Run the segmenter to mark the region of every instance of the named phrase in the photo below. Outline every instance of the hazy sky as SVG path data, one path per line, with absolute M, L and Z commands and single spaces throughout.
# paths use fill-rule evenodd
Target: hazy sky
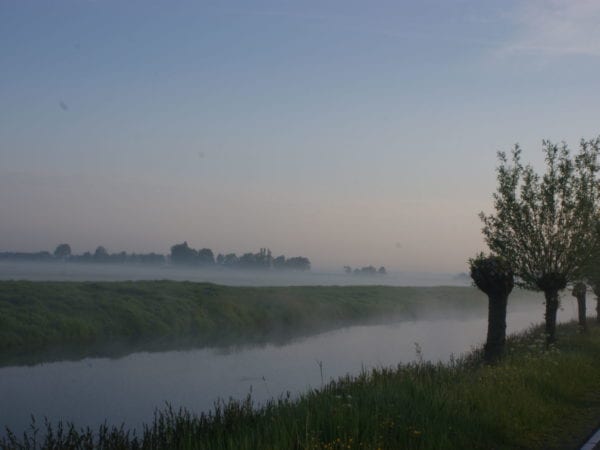
M 209 247 L 218 252 L 245 252 L 268 246 L 277 254 L 309 256 L 316 268 L 339 268 L 343 265 L 383 265 L 396 270 L 463 271 L 468 257 L 483 248 L 477 212 L 490 209 L 495 180 L 496 152 L 521 142 L 528 160 L 539 162 L 542 137 L 571 143 L 600 134 L 600 0 L 532 1 L 256 1 L 18 1 L 0 0 L 0 250 L 51 250 L 60 242 L 69 242 L 77 253 L 103 245 L 110 251 L 168 251 L 171 244 L 185 240 L 195 247 Z

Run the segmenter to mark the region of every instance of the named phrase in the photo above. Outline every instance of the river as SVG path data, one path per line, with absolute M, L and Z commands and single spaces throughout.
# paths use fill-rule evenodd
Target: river
M 95 426 L 105 421 L 139 429 L 142 423 L 151 421 L 154 410 L 168 402 L 176 408 L 185 407 L 195 412 L 208 411 L 216 399 L 243 398 L 250 392 L 257 403 L 289 391 L 293 396 L 347 373 L 356 374 L 365 369 L 412 361 L 417 358 L 415 343 L 419 344 L 424 360 L 447 361 L 452 354 L 459 355 L 482 343 L 486 332 L 486 317 L 471 317 L 467 319 L 426 319 L 382 325 L 348 327 L 292 341 L 282 345 L 243 346 L 232 348 L 216 348 L 131 354 L 117 359 L 96 358 L 0 368 L 0 426 L 7 426 L 18 433 L 29 425 L 31 413 L 39 419 L 46 417 L 53 421 L 73 421 L 78 426 Z M 520 331 L 541 320 L 544 314 L 541 296 L 539 302 L 509 305 L 508 333 Z M 577 316 L 575 302 L 568 296 L 563 300 L 564 306 L 559 312 L 559 321 L 571 320 Z

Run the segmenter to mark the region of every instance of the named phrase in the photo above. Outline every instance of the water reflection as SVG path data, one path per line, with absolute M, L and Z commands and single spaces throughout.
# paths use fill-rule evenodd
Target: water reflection
M 354 326 L 309 337 L 286 344 L 228 350 L 206 349 L 171 351 L 156 353 L 135 353 L 119 359 L 89 358 L 74 362 L 47 363 L 31 367 L 7 367 L 0 370 L 0 404 L 10 406 L 0 409 L 0 423 L 16 431 L 24 430 L 32 413 L 39 418 L 46 416 L 53 421 L 62 420 L 73 421 L 82 426 L 94 426 L 108 419 L 109 424 L 125 423 L 133 428 L 151 420 L 154 409 L 168 402 L 175 407 L 185 407 L 197 412 L 210 409 L 217 398 L 244 398 L 250 391 L 258 402 L 289 391 L 293 394 L 321 385 L 321 361 L 325 380 L 351 373 L 357 374 L 364 368 L 393 365 L 416 359 L 415 343 L 419 343 L 424 358 L 430 360 L 447 360 L 451 354 L 458 355 L 481 343 L 485 337 L 486 321 L 484 317 L 466 319 L 422 320 L 375 326 Z M 509 312 L 509 332 L 515 332 L 526 328 L 543 317 L 543 305 L 531 304 Z M 561 321 L 574 319 L 576 312 L 573 303 L 565 302 L 565 307 L 559 314 Z

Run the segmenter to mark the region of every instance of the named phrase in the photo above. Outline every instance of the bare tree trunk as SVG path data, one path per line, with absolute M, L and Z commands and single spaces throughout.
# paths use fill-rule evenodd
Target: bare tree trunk
M 593 283 L 592 286 L 593 291 L 596 297 L 596 310 L 597 314 L 596 318 L 596 322 L 600 324 L 600 287 L 597 283 Z
M 559 290 L 555 289 L 544 291 L 546 303 L 545 314 L 545 322 L 546 342 L 548 345 L 556 342 L 556 323 L 558 306 L 559 306 L 558 294 Z
M 577 297 L 578 307 L 578 314 L 579 324 L 585 332 L 586 330 L 587 332 L 586 310 L 586 298 L 584 294 L 583 296 L 581 296 Z
M 507 307 L 508 293 L 492 294 L 488 294 L 488 322 L 487 339 L 484 348 L 484 358 L 487 363 L 494 363 L 501 357 L 506 338 L 506 311 Z
M 579 325 L 584 332 L 588 331 L 587 330 L 586 311 L 586 285 L 581 282 L 575 284 L 572 291 L 572 295 L 576 297 L 578 306 L 578 319 Z

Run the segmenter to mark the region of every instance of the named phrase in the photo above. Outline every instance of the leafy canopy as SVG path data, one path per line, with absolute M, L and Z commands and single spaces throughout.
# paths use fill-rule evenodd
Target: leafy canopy
M 480 252 L 475 258 L 468 259 L 471 278 L 476 286 L 485 293 L 489 295 L 507 295 L 512 291 L 514 284 L 514 275 L 509 263 L 504 258 L 494 255 L 487 256 Z
M 531 165 L 523 165 L 521 161 L 521 148 L 517 145 L 513 148 L 511 161 L 503 151 L 498 153 L 500 164 L 497 170 L 498 190 L 493 194 L 495 214 L 487 215 L 479 213 L 484 225 L 482 230 L 487 244 L 491 251 L 510 262 L 521 287 L 542 291 L 563 289 L 567 282 L 574 281 L 579 277 L 598 244 L 598 227 L 600 216 L 598 212 L 598 202 L 599 186 L 596 177 L 599 169 L 597 160 L 600 149 L 600 137 L 588 141 L 582 140 L 578 154 L 573 159 L 566 144 L 557 145 L 543 140 L 543 150 L 545 154 L 546 172 L 540 177 Z

